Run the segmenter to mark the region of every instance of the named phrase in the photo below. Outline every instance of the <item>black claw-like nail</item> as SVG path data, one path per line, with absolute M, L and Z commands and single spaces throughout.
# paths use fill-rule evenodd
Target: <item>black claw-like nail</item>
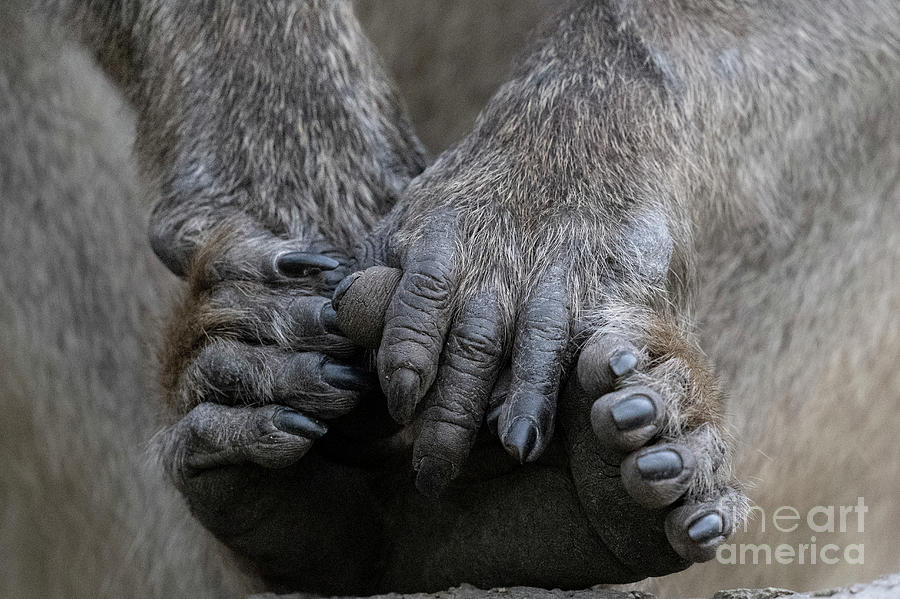
M 536 446 L 538 438 L 538 431 L 534 424 L 529 420 L 525 418 L 518 418 L 512 423 L 503 439 L 503 444 L 511 455 L 521 464 L 525 463 Z
M 679 454 L 671 450 L 663 450 L 646 454 L 637 458 L 636 465 L 639 472 L 644 479 L 651 480 L 661 480 L 673 478 L 682 472 L 683 466 L 682 460 Z
M 337 286 L 333 294 L 332 305 L 335 310 L 338 309 L 341 299 L 352 284 L 361 276 L 362 272 L 356 272 L 344 278 Z
M 431 498 L 436 498 L 442 493 L 453 477 L 453 467 L 451 463 L 446 460 L 430 456 L 425 456 L 419 462 L 417 466 L 416 487 L 424 496 Z
M 294 251 L 284 253 L 279 256 L 276 261 L 276 266 L 279 272 L 284 276 L 295 277 L 305 276 L 311 273 L 311 271 L 332 270 L 338 267 L 340 264 L 337 260 L 321 254 Z
M 329 304 L 325 304 L 321 313 L 321 319 L 323 327 L 326 332 L 339 335 L 343 335 L 343 333 L 338 325 L 337 314 L 333 307 Z
M 624 431 L 635 429 L 649 424 L 655 419 L 656 413 L 655 407 L 652 401 L 644 395 L 633 395 L 614 404 L 611 408 L 611 415 L 617 429 Z
M 273 420 L 273 424 L 279 429 L 290 434 L 300 436 L 311 437 L 315 439 L 322 437 L 327 431 L 327 426 L 323 423 L 317 420 L 290 409 L 283 409 L 276 414 Z
M 706 542 L 722 535 L 724 530 L 724 522 L 722 516 L 718 513 L 714 512 L 705 515 L 695 520 L 688 528 L 688 535 L 694 542 L 701 543 Z
M 373 384 L 370 376 L 366 371 L 354 366 L 339 364 L 331 362 L 327 362 L 322 368 L 322 375 L 324 380 L 333 387 L 345 390 L 359 391 L 367 389 Z
M 399 368 L 390 375 L 388 387 L 388 397 L 394 412 L 394 416 L 403 424 L 407 423 L 412 417 L 412 413 L 415 407 L 420 381 L 419 376 L 413 371 L 407 368 Z
M 637 357 L 631 352 L 624 349 L 613 354 L 609 361 L 609 367 L 618 378 L 629 372 L 637 365 Z

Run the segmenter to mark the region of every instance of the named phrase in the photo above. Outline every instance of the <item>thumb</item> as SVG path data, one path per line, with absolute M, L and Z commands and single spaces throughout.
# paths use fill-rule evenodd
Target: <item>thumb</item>
M 344 279 L 336 288 L 333 299 L 333 306 L 337 315 L 337 324 L 347 338 L 360 346 L 370 349 L 378 349 L 385 324 L 385 314 L 389 304 L 399 284 L 402 274 L 400 269 L 381 266 L 374 266 L 363 271 L 354 273 Z

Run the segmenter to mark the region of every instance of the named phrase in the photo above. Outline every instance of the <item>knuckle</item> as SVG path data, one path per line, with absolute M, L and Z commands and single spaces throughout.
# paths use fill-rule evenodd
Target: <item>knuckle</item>
M 389 316 L 388 320 L 389 324 L 397 322 L 404 323 L 411 328 L 415 328 L 415 325 L 423 329 L 435 323 L 431 312 L 436 306 L 425 297 L 413 291 L 403 290 L 396 295 L 388 309 Z
M 214 425 L 222 419 L 222 408 L 212 403 L 205 402 L 195 406 L 184 420 L 185 430 L 182 431 L 182 435 L 190 446 L 190 451 L 196 451 L 199 449 L 198 445 L 205 445 L 211 432 L 214 434 L 218 432 L 221 427 Z
M 452 337 L 452 342 L 457 353 L 474 361 L 493 362 L 498 358 L 501 352 L 501 343 L 498 328 L 492 322 L 484 321 L 474 321 L 456 328 L 455 333 Z
M 567 336 L 569 322 L 564 310 L 557 310 L 552 307 L 530 309 L 525 319 L 523 332 L 525 338 L 532 342 L 549 342 L 556 343 Z
M 436 426 L 444 425 L 459 429 L 466 431 L 472 431 L 476 429 L 480 421 L 480 412 L 466 402 L 450 402 L 446 403 L 436 404 L 430 406 L 423 410 L 422 417 L 423 424 L 432 428 Z
M 243 377 L 244 365 L 231 349 L 219 343 L 214 343 L 204 348 L 197 357 L 196 364 L 197 375 L 218 386 L 230 388 L 241 383 Z
M 300 352 L 291 354 L 284 359 L 281 359 L 277 365 L 273 366 L 273 376 L 278 385 L 285 387 L 284 391 L 288 392 L 293 388 L 302 388 L 321 380 L 322 374 L 322 369 L 325 364 L 325 357 L 321 354 L 313 352 Z
M 388 320 L 384 337 L 384 341 L 389 348 L 408 343 L 423 347 L 429 347 L 437 341 L 438 335 L 434 323 L 409 317 L 406 313 L 401 313 Z
M 418 364 L 435 362 L 437 351 L 432 349 L 436 342 L 435 338 L 424 333 L 408 327 L 400 327 L 392 331 L 391 337 L 386 339 L 388 342 L 383 353 L 380 351 L 379 360 L 408 362 Z
M 183 392 L 194 399 L 194 403 L 207 400 L 230 405 L 241 401 L 250 401 L 256 387 L 254 380 L 259 374 L 253 364 L 235 348 L 220 341 L 203 348 L 182 379 Z
M 290 298 L 289 303 L 289 310 L 293 317 L 299 321 L 308 322 L 318 322 L 322 312 L 323 308 L 331 303 L 329 299 L 325 297 L 312 295 L 298 295 Z
M 538 335 L 549 337 L 558 337 L 564 332 L 568 324 L 564 314 L 551 310 L 541 310 L 530 315 L 529 324 Z
M 450 293 L 451 288 L 450 269 L 445 265 L 437 261 L 427 261 L 418 264 L 416 270 L 410 273 L 410 287 L 418 295 L 426 299 L 436 302 L 446 300 Z

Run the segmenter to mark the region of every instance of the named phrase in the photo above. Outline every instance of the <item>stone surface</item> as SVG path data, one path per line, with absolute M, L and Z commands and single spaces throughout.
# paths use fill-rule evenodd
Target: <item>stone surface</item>
M 548 590 L 528 587 L 514 587 L 483 590 L 467 585 L 435 593 L 397 594 L 377 595 L 369 599 L 656 599 L 654 595 L 638 591 L 621 591 L 599 588 L 577 591 Z M 711 599 L 816 599 L 820 598 L 837 599 L 900 599 L 900 573 L 868 583 L 851 585 L 847 587 L 804 593 L 795 593 L 789 590 L 772 588 L 723 590 L 716 593 Z M 265 594 L 252 596 L 248 599 L 315 599 L 316 595 L 302 594 L 285 595 Z
M 575 591 L 549 590 L 530 587 L 513 587 L 484 590 L 465 584 L 448 590 L 434 593 L 396 594 L 376 595 L 368 599 L 656 599 L 654 595 L 638 591 L 619 591 L 607 589 L 591 589 Z M 314 599 L 315 595 L 301 594 L 282 595 L 266 594 L 253 596 L 249 599 Z M 342 599 L 356 599 L 347 597 Z

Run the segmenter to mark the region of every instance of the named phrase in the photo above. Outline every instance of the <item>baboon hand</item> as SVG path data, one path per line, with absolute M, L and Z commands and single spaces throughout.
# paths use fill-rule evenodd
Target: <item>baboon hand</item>
M 565 255 L 555 260 L 531 261 L 515 239 L 527 233 L 506 222 L 509 233 L 486 240 L 471 229 L 480 225 L 448 203 L 433 210 L 427 207 L 435 185 L 428 171 L 409 186 L 400 205 L 381 223 L 362 246 L 357 259 L 358 266 L 380 263 L 389 267 L 356 274 L 339 285 L 335 304 L 343 317 L 342 328 L 364 345 L 378 345 L 376 360 L 379 379 L 391 416 L 402 424 L 416 423 L 413 457 L 417 488 L 427 495 L 437 495 L 458 474 L 488 414 L 507 452 L 520 463 L 535 461 L 544 451 L 553 435 L 558 390 L 572 352 L 570 344 L 572 318 Z M 496 212 L 499 221 L 504 221 L 502 206 L 488 206 L 482 210 Z
M 484 418 L 489 417 L 511 455 L 521 463 L 538 458 L 552 433 L 558 387 L 566 356 L 569 317 L 559 268 L 551 268 L 534 288 L 518 319 L 518 330 L 514 330 L 503 313 L 501 296 L 487 288 L 467 299 L 457 312 L 449 308 L 450 299 L 442 297 L 441 288 L 453 293 L 450 270 L 436 265 L 442 257 L 434 253 L 409 271 L 385 267 L 373 267 L 346 278 L 336 290 L 334 303 L 340 325 L 357 344 L 379 349 L 378 366 L 393 416 L 401 422 L 408 422 L 421 401 L 414 455 L 418 489 L 431 496 L 440 492 L 462 467 Z M 512 365 L 503 359 L 512 351 Z M 430 249 L 440 251 L 441 244 Z
M 416 424 L 413 457 L 417 488 L 428 496 L 438 494 L 460 472 L 483 422 L 495 429 L 508 453 L 521 463 L 537 460 L 548 446 L 560 417 L 572 473 L 585 513 L 610 549 L 637 572 L 658 576 L 710 558 L 738 523 L 747 503 L 731 475 L 727 433 L 721 418 L 722 394 L 692 334 L 680 286 L 688 277 L 685 241 L 672 235 L 686 227 L 664 197 L 634 195 L 625 199 L 573 181 L 558 189 L 556 201 L 536 200 L 544 180 L 530 172 L 496 173 L 493 163 L 538 165 L 502 145 L 479 171 L 478 149 L 464 144 L 442 157 L 407 188 L 404 198 L 362 247 L 359 266 L 379 265 L 346 278 L 334 293 L 339 325 L 365 345 L 377 346 L 378 375 L 392 415 L 399 422 Z M 567 200 L 577 190 L 578 202 Z
M 189 494 L 208 471 L 226 466 L 251 465 L 266 468 L 283 468 L 298 461 L 327 430 L 326 421 L 345 414 L 356 406 L 362 391 L 375 385 L 373 378 L 358 363 L 360 350 L 339 333 L 330 300 L 322 295 L 330 293 L 343 268 L 333 252 L 310 252 L 303 244 L 264 233 L 245 235 L 228 228 L 212 235 L 210 243 L 200 249 L 190 271 L 188 296 L 171 320 L 163 360 L 164 385 L 170 404 L 183 418 L 166 432 L 164 459 L 177 485 Z

